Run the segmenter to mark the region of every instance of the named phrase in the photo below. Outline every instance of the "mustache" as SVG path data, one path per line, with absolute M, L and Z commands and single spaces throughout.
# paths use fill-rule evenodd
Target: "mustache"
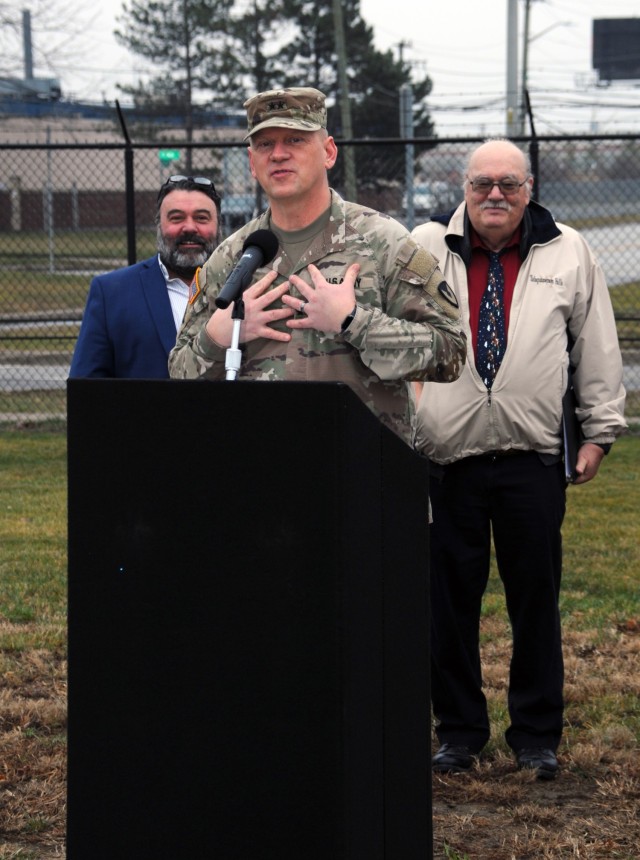
M 184 243 L 195 244 L 205 247 L 205 242 L 202 237 L 197 234 L 189 233 L 183 233 L 174 240 L 175 245 L 177 246 Z
M 480 210 L 491 209 L 502 209 L 508 212 L 511 210 L 511 206 L 507 201 L 503 200 L 493 202 L 488 200 L 480 205 Z

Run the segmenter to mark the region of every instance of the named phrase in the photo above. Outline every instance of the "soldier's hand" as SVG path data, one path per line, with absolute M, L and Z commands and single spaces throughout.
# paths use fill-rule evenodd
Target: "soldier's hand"
M 281 299 L 288 289 L 288 283 L 269 289 L 277 276 L 277 271 L 271 271 L 253 285 L 246 289 L 243 294 L 244 306 L 244 319 L 241 324 L 239 339 L 241 343 L 247 342 L 260 338 L 274 339 L 280 341 L 288 341 L 292 338 L 289 333 L 272 328 L 273 323 L 291 317 L 294 311 L 287 307 L 271 308 L 272 304 Z M 207 324 L 206 331 L 215 343 L 222 347 L 227 348 L 232 344 L 233 322 L 232 316 L 233 302 L 228 308 L 215 310 Z
M 340 332 L 342 323 L 356 303 L 355 282 L 361 266 L 356 263 L 347 268 L 343 282 L 339 284 L 328 283 L 316 266 L 310 264 L 307 268 L 315 287 L 310 287 L 303 279 L 295 275 L 291 275 L 289 280 L 303 298 L 302 299 L 286 294 L 282 297 L 282 302 L 299 315 L 287 321 L 287 326 L 294 329 L 312 328 L 329 333 Z

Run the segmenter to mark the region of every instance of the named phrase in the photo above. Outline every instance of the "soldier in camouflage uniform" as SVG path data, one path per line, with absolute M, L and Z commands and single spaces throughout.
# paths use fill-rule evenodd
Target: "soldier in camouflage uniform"
M 291 88 L 258 94 L 246 102 L 251 171 L 268 196 L 269 209 L 221 243 L 195 279 L 182 328 L 168 362 L 171 377 L 224 380 L 226 352 L 232 341 L 232 308 L 217 309 L 214 301 L 240 258 L 245 239 L 258 228 L 272 230 L 280 245 L 272 263 L 256 272 L 252 284 L 244 291 L 244 319 L 239 333 L 243 351 L 239 380 L 339 381 L 348 384 L 379 419 L 411 445 L 413 441 L 414 405 L 410 381 L 451 382 L 459 377 L 466 358 L 466 342 L 460 326 L 457 302 L 430 253 L 418 245 L 400 223 L 378 212 L 344 200 L 329 187 L 327 171 L 335 164 L 338 149 L 326 130 L 325 96 L 313 88 Z

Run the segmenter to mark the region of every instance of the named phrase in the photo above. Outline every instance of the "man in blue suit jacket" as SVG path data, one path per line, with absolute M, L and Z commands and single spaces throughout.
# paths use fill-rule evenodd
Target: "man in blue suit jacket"
M 196 269 L 204 264 L 218 244 L 220 199 L 212 182 L 204 177 L 176 176 L 169 178 L 159 190 L 156 215 L 158 255 L 134 265 L 95 277 L 91 282 L 83 318 L 70 369 L 70 377 L 168 378 L 167 357 L 175 343 Z

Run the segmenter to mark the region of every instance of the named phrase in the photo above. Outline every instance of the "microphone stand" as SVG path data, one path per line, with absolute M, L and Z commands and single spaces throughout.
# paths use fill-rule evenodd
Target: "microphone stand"
M 234 381 L 241 366 L 242 352 L 239 348 L 240 328 L 241 324 L 244 319 L 244 302 L 241 295 L 235 300 L 232 313 L 233 325 L 232 338 L 230 347 L 226 351 L 225 363 L 226 377 L 226 381 Z

